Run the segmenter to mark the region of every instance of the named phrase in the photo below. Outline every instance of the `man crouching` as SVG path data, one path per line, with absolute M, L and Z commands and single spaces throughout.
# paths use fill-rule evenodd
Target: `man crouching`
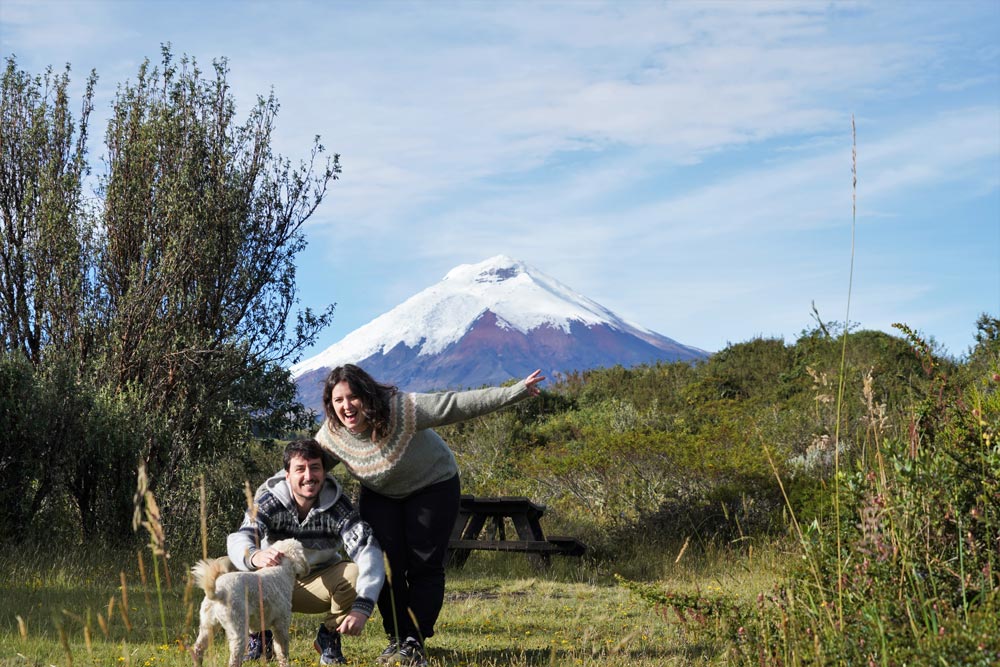
M 339 483 L 325 471 L 322 448 L 314 439 L 291 441 L 284 450 L 284 468 L 264 482 L 256 491 L 253 508 L 248 510 L 239 529 L 227 537 L 227 554 L 238 569 L 249 571 L 280 564 L 283 554 L 273 546 L 277 541 L 294 538 L 303 544 L 310 567 L 309 573 L 297 580 L 292 596 L 292 612 L 325 614 L 314 643 L 322 665 L 347 664 L 341 648 L 341 635 L 360 635 L 375 606 L 385 576 L 382 552 L 368 525 L 362 521 L 355 507 L 343 493 Z M 270 655 L 269 634 L 251 633 L 247 659 L 259 658 L 264 650 Z

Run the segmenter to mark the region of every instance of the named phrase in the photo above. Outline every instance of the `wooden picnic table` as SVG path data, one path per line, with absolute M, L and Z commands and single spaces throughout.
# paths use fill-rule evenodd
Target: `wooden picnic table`
M 472 550 L 511 551 L 531 554 L 538 564 L 548 567 L 550 554 L 581 556 L 586 552 L 586 546 L 577 539 L 569 537 L 544 536 L 540 522 L 546 507 L 521 496 L 489 497 L 478 497 L 463 494 L 460 499 L 460 510 L 449 542 L 450 562 L 457 567 L 464 565 Z M 513 526 L 517 539 L 508 539 L 505 525 L 508 519 Z M 483 532 L 489 521 L 489 529 Z

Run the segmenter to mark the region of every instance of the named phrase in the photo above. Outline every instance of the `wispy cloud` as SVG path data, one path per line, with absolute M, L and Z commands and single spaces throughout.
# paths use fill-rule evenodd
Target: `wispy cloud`
M 913 315 L 946 338 L 969 339 L 968 313 L 1000 306 L 1000 284 L 974 293 L 947 278 L 956 271 L 992 271 L 988 259 L 944 264 L 940 256 L 963 255 L 962 238 L 900 252 L 899 228 L 935 230 L 934 209 L 960 208 L 965 218 L 1000 228 L 1000 47 L 1000 6 L 992 0 L 951 4 L 860 2 L 507 2 L 276 3 L 264 2 L 30 2 L 7 0 L 0 14 L 4 47 L 33 69 L 72 60 L 76 72 L 98 67 L 104 105 L 145 56 L 156 62 L 163 41 L 206 64 L 220 55 L 231 59 L 230 82 L 243 107 L 273 88 L 282 105 L 274 147 L 291 158 L 304 157 L 314 134 L 341 156 L 345 172 L 308 228 L 312 245 L 299 270 L 306 304 L 341 303 L 338 327 L 357 327 L 443 275 L 451 267 L 502 252 L 519 257 L 644 326 L 708 350 L 756 333 L 793 335 L 808 324 L 809 302 L 844 302 L 851 215 L 851 114 L 858 120 L 859 220 L 866 258 L 878 255 L 881 271 L 861 274 L 874 281 L 857 285 L 858 311 L 864 318 Z M 1000 234 L 966 241 L 1000 251 Z M 949 288 L 962 290 L 947 307 L 936 303 Z M 931 266 L 917 277 L 910 267 Z

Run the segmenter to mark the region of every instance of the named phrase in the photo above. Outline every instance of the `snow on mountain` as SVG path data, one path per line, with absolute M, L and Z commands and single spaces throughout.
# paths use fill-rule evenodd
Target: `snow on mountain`
M 457 266 L 441 280 L 355 331 L 317 355 L 291 367 L 305 405 L 319 406 L 318 387 L 328 370 L 344 363 L 358 363 L 378 379 L 411 390 L 459 388 L 497 383 L 541 367 L 547 374 L 619 364 L 627 366 L 661 360 L 691 360 L 708 357 L 706 352 L 679 343 L 621 318 L 597 303 L 530 266 L 502 254 L 479 263 Z

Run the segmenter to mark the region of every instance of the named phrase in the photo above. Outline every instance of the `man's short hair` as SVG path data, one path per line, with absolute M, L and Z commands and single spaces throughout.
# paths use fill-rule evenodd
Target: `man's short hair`
M 295 457 L 301 457 L 307 460 L 320 459 L 323 464 L 325 471 L 326 463 L 321 445 L 314 439 L 309 439 L 297 440 L 289 442 L 284 449 L 283 460 L 284 470 L 289 472 L 291 459 Z

